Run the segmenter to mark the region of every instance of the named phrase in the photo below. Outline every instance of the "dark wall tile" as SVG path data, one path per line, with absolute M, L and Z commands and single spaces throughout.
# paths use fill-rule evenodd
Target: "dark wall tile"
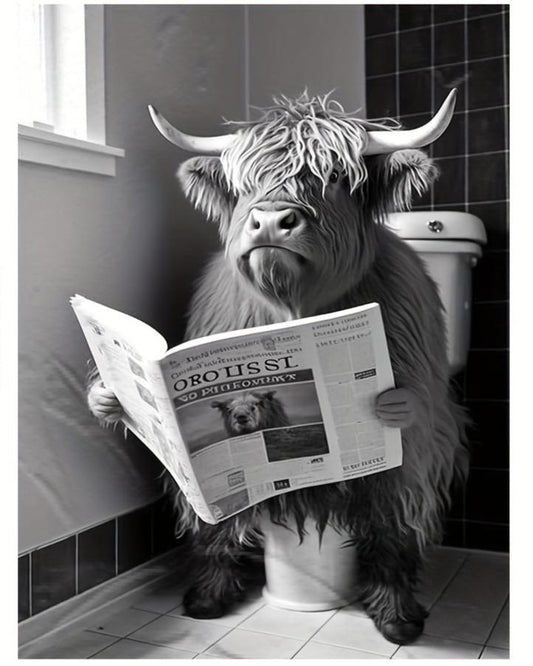
M 396 5 L 365 5 L 365 34 L 368 36 L 384 33 L 392 32 L 396 30 Z
M 468 211 L 481 219 L 484 225 L 487 235 L 487 242 L 486 249 L 499 250 L 508 249 L 509 245 L 508 220 L 508 206 L 507 202 L 476 203 L 471 204 Z
M 466 12 L 465 5 L 455 5 L 435 4 L 433 7 L 433 19 L 434 23 L 446 22 L 447 21 L 457 21 L 465 18 Z
M 466 518 L 472 520 L 508 524 L 509 520 L 509 476 L 507 471 L 474 468 L 470 470 L 466 494 Z
M 420 126 L 428 122 L 432 117 L 430 113 L 423 113 L 421 114 L 416 114 L 405 116 L 400 117 L 400 121 L 404 129 L 412 129 Z M 427 148 L 423 149 L 427 152 Z
M 505 153 L 491 153 L 479 155 L 469 155 L 468 160 L 469 198 L 473 202 L 478 201 L 505 200 L 507 197 L 508 188 L 506 168 L 506 157 Z
M 494 525 L 489 523 L 465 521 L 465 542 L 464 547 L 502 552 L 509 552 L 509 529 L 507 525 Z
M 473 272 L 473 302 L 507 300 L 509 297 L 509 253 L 506 251 L 486 251 Z
M 503 107 L 490 109 L 470 111 L 468 118 L 469 123 L 468 136 L 469 140 L 468 147 L 470 153 L 495 151 L 504 150 L 506 146 L 507 126 L 505 109 Z
M 499 106 L 506 104 L 506 96 L 504 88 L 504 58 L 496 58 L 488 60 L 468 63 L 468 90 L 469 108 L 472 109 Z
M 366 86 L 367 108 L 367 118 L 374 119 L 385 117 L 397 117 L 396 78 L 395 74 L 372 79 L 367 79 Z
M 509 469 L 509 405 L 507 401 L 475 401 L 465 403 L 472 422 L 469 432 L 469 440 L 471 447 L 471 466 L 480 468 Z
M 421 4 L 414 4 L 412 5 L 399 5 L 399 29 L 401 30 L 414 28 L 431 24 L 431 9 L 429 5 Z
M 504 55 L 504 35 L 503 14 L 494 15 L 473 19 L 467 21 L 468 43 L 468 57 L 470 60 L 498 56 Z
M 466 382 L 466 395 L 468 400 L 478 399 L 493 400 L 507 400 L 509 396 L 509 360 L 507 351 L 470 351 L 469 355 Z
M 365 43 L 366 65 L 366 72 L 367 76 L 372 76 L 395 72 L 397 67 L 396 58 L 396 34 L 390 34 L 388 35 L 368 38 Z
M 111 578 L 115 575 L 115 540 L 116 532 L 114 519 L 106 523 L 78 534 L 78 591 L 82 592 Z
M 458 484 L 452 488 L 451 495 L 451 504 L 450 508 L 447 513 L 447 519 L 464 519 L 465 503 L 465 488 L 462 484 Z
M 462 157 L 453 157 L 445 159 L 437 159 L 436 163 L 440 171 L 440 175 L 434 186 L 434 200 L 436 204 L 464 202 L 465 198 L 465 159 Z
M 457 65 L 443 65 L 434 68 L 433 74 L 435 93 L 435 104 L 437 108 L 439 107 L 453 88 L 457 88 L 457 96 L 455 108 L 456 111 L 461 111 L 465 109 L 465 95 L 467 75 L 463 64 Z
M 501 13 L 504 8 L 509 6 L 507 5 L 500 5 L 490 4 L 486 5 L 476 4 L 467 5 L 467 15 L 469 18 L 488 14 Z
M 507 302 L 499 302 L 495 303 L 474 303 L 472 309 L 471 342 L 471 347 L 475 349 L 506 349 L 509 345 L 509 308 Z
M 442 157 L 462 155 L 466 154 L 465 145 L 465 113 L 457 112 L 453 116 L 449 126 L 439 139 L 432 144 L 433 148 L 433 155 L 436 157 Z
M 75 579 L 75 566 L 76 538 L 73 536 L 32 552 L 31 569 L 32 584 L 31 588 L 32 598 L 32 613 L 35 614 L 44 610 L 73 596 L 76 590 Z
M 434 29 L 434 65 L 441 65 L 449 63 L 463 62 L 465 56 L 464 41 L 464 36 L 465 32 L 464 27 L 464 22 L 459 22 L 451 23 L 440 25 L 436 25 Z
M 431 66 L 431 35 L 429 27 L 399 33 L 399 68 L 401 71 L 411 69 L 427 67 Z
M 422 113 L 431 111 L 431 72 L 429 69 L 414 72 L 400 73 L 399 78 L 400 92 L 399 111 L 400 115 Z
M 152 511 L 153 515 L 154 554 L 158 555 L 176 546 L 177 542 L 175 535 L 176 519 L 176 514 L 172 507 L 168 497 L 164 497 L 153 505 Z
M 152 536 L 151 507 L 143 507 L 143 508 L 118 518 L 118 572 L 121 573 L 149 559 L 152 553 Z
M 28 554 L 18 557 L 18 622 L 22 621 L 28 618 L 30 614 L 30 590 L 29 579 L 30 555 Z
M 461 548 L 464 547 L 464 521 L 460 520 L 447 520 L 445 524 L 443 541 L 442 542 L 445 546 Z

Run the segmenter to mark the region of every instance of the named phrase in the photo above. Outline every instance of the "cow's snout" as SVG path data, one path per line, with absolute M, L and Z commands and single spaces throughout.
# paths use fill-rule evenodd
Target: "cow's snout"
M 304 226 L 304 221 L 300 212 L 292 208 L 287 208 L 279 210 L 265 210 L 258 208 L 254 208 L 251 212 L 246 225 L 246 231 L 250 238 L 256 243 L 274 244 L 282 242 Z

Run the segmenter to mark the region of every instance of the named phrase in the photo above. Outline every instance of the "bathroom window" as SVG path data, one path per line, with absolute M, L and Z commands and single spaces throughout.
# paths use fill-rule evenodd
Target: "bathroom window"
M 104 6 L 34 4 L 18 4 L 18 52 L 19 86 L 18 112 L 19 128 L 19 160 L 84 171 L 115 175 L 115 159 L 124 155 L 123 150 L 106 145 L 105 125 L 104 30 Z

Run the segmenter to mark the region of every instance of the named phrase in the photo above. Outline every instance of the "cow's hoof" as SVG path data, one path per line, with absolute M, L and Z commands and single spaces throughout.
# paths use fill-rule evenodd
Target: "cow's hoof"
M 226 607 L 220 600 L 206 597 L 201 595 L 195 590 L 190 590 L 185 596 L 183 602 L 186 615 L 199 619 L 211 619 L 221 617 L 226 613 Z
M 406 645 L 415 641 L 420 635 L 424 628 L 424 623 L 423 619 L 418 621 L 404 622 L 405 621 L 391 622 L 387 622 L 382 625 L 381 630 L 382 635 L 390 642 L 400 645 Z

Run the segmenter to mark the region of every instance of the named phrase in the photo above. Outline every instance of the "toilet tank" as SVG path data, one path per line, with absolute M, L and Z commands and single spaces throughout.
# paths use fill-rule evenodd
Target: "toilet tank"
M 466 365 L 470 339 L 471 307 L 471 287 L 472 271 L 482 254 L 481 247 L 486 241 L 486 234 L 482 221 L 477 217 L 466 212 L 448 211 L 410 211 L 390 214 L 385 225 L 410 245 L 423 260 L 429 273 L 437 284 L 445 312 L 448 346 L 447 350 L 450 369 L 450 375 L 454 375 Z

